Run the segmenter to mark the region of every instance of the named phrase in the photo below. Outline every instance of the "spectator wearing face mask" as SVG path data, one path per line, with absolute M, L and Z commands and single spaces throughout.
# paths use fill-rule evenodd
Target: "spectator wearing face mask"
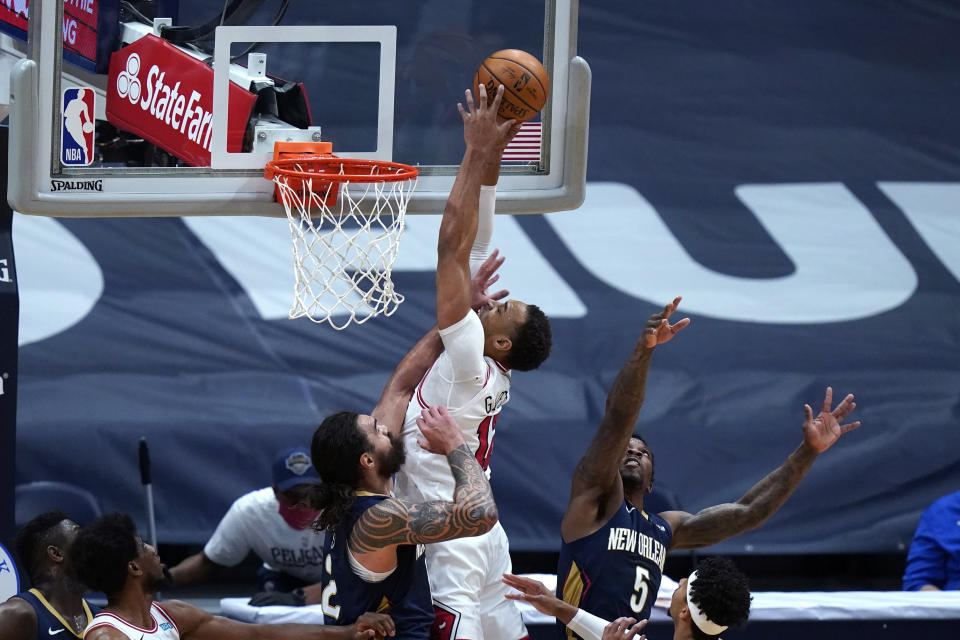
M 234 502 L 201 552 L 189 557 L 170 569 L 174 587 L 203 582 L 213 577 L 219 568 L 238 565 L 252 550 L 264 563 L 257 573 L 259 591 L 249 603 L 257 606 L 272 604 L 301 605 L 320 602 L 322 588 L 320 584 L 324 534 L 313 530 L 311 526 L 319 513 L 306 506 L 312 486 L 320 483 L 306 447 L 293 447 L 280 452 L 274 461 L 272 469 L 272 485 L 243 495 Z

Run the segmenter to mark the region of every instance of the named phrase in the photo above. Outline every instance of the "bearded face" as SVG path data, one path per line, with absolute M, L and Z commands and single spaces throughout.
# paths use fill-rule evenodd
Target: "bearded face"
M 391 445 L 387 450 L 376 450 L 378 466 L 383 477 L 389 477 L 399 472 L 405 462 L 405 451 L 402 440 L 393 436 L 391 433 L 386 435 Z

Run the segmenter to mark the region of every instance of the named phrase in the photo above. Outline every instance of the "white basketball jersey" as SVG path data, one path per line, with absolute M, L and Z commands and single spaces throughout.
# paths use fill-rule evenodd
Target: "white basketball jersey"
M 482 354 L 484 337 L 479 318 L 471 311 L 464 320 L 440 332 L 446 349 L 419 383 L 409 403 L 402 434 L 407 458 L 403 469 L 397 476 L 395 495 L 400 498 L 419 502 L 425 500 L 452 500 L 455 483 L 446 457 L 424 451 L 417 442 L 420 432 L 416 422 L 423 408 L 444 405 L 460 426 L 467 445 L 489 477 L 489 464 L 494 441 L 496 420 L 504 404 L 508 401 L 511 381 L 510 370 Z
M 148 629 L 140 628 L 113 614 L 105 611 L 98 613 L 89 624 L 84 632 L 85 639 L 91 631 L 99 627 L 108 626 L 118 630 L 131 640 L 180 640 L 179 630 L 173 618 L 158 604 L 154 602 L 151 607 L 152 628 Z

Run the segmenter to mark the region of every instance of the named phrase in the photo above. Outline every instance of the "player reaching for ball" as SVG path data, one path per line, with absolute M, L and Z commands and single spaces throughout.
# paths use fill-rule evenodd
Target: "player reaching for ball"
M 396 496 L 410 501 L 451 500 L 455 482 L 445 458 L 425 452 L 417 443 L 420 434 L 416 422 L 424 409 L 445 405 L 458 424 L 472 454 L 488 473 L 497 417 L 510 396 L 511 369 L 525 371 L 537 368 L 549 354 L 551 343 L 550 324 L 541 309 L 514 299 L 490 305 L 476 314 L 471 308 L 471 270 L 483 262 L 492 233 L 495 193 L 502 152 L 518 128 L 514 121 L 498 122 L 497 113 L 505 89 L 501 85 L 490 101 L 482 85 L 475 105 L 471 91 L 466 91 L 466 107 L 458 105 L 464 123 L 465 153 L 443 213 L 438 240 L 437 289 L 437 319 L 444 350 L 421 381 L 409 403 L 402 432 L 408 463 L 397 477 Z M 425 556 L 436 615 L 432 637 L 453 640 L 516 640 L 528 636 L 517 608 L 504 597 L 507 591 L 500 575 L 511 572 L 507 537 L 499 521 L 490 532 L 480 536 L 428 545 Z
M 844 434 L 860 426 L 860 421 L 842 424 L 855 407 L 853 395 L 847 395 L 834 409 L 832 389 L 828 386 L 821 410 L 816 416 L 807 404 L 802 428 L 803 442 L 785 461 L 734 502 L 712 506 L 693 514 L 681 511 L 668 511 L 657 514 L 644 512 L 644 496 L 653 491 L 654 455 L 642 437 L 633 431 L 645 394 L 647 372 L 655 348 L 670 339 L 689 322 L 684 319 L 671 326 L 668 320 L 681 300 L 677 298 L 648 320 L 645 331 L 627 362 L 623 365 L 609 393 L 604 416 L 594 438 L 574 472 L 570 500 L 561 525 L 562 540 L 558 574 L 558 596 L 570 604 L 609 621 L 621 617 L 648 618 L 659 588 L 667 550 L 706 547 L 759 526 L 782 506 L 820 454 L 829 448 Z M 568 639 L 574 637 L 567 628 Z

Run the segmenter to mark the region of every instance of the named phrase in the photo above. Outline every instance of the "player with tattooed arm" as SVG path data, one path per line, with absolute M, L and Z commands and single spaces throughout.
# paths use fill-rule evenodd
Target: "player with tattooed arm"
M 463 449 L 463 437 L 444 432 L 447 439 L 436 450 L 448 456 L 436 455 L 456 477 L 458 489 L 449 502 L 416 505 L 388 499 L 393 475 L 402 465 L 405 454 L 399 434 L 413 389 L 444 349 L 435 326 L 405 355 L 392 374 L 370 416 L 347 412 L 330 415 L 315 432 L 310 453 L 316 470 L 325 484 L 313 487 L 309 501 L 312 508 L 325 511 L 314 527 L 333 531 L 324 550 L 320 601 L 328 624 L 349 624 L 366 611 L 388 611 L 401 637 L 427 638 L 434 619 L 421 542 L 478 533 L 487 530 L 497 518 L 487 482 L 477 462 L 452 449 Z M 506 289 L 487 294 L 487 289 L 500 278 L 495 273 L 504 260 L 494 253 L 481 264 L 471 282 L 471 307 L 485 309 L 508 295 Z M 426 434 L 435 435 L 437 420 L 453 424 L 443 408 L 421 416 Z M 444 524 L 451 518 L 456 518 L 451 527 Z M 436 438 L 425 438 L 423 442 L 433 442 Z M 401 514 L 388 515 L 398 508 Z M 485 501 L 477 502 L 480 493 Z
M 607 399 L 605 414 L 594 438 L 573 474 L 570 502 L 561 524 L 562 541 L 558 571 L 558 596 L 569 603 L 608 621 L 622 617 L 648 618 L 659 587 L 667 550 L 706 547 L 762 525 L 788 499 L 819 454 L 831 447 L 841 435 L 860 426 L 860 422 L 841 423 L 856 408 L 851 394 L 832 409 L 832 390 L 828 386 L 821 410 L 817 416 L 806 404 L 802 444 L 778 467 L 747 491 L 738 501 L 706 508 L 695 514 L 674 510 L 651 515 L 644 511 L 644 496 L 653 490 L 653 455 L 643 438 L 632 431 L 644 399 L 647 374 L 654 349 L 672 338 L 689 321 L 683 320 L 670 327 L 668 320 L 681 300 L 676 299 L 648 321 L 647 329 L 616 378 Z
M 502 85 L 489 100 L 484 85 L 480 85 L 476 105 L 470 92 L 466 92 L 466 108 L 458 105 L 464 125 L 465 153 L 442 215 L 438 239 L 436 310 L 438 326 L 444 349 L 419 384 L 409 403 L 402 435 L 409 464 L 397 477 L 396 496 L 412 502 L 451 500 L 455 483 L 444 458 L 424 452 L 416 443 L 421 436 L 416 425 L 422 410 L 443 405 L 455 419 L 471 453 L 488 474 L 497 423 L 502 407 L 509 401 L 513 372 L 536 369 L 548 356 L 551 345 L 550 324 L 538 307 L 513 299 L 475 311 L 470 306 L 470 276 L 485 257 L 493 229 L 495 194 L 502 152 L 519 127 L 512 121 L 498 122 L 496 112 L 503 95 Z M 436 640 L 517 640 L 528 635 L 515 604 L 504 599 L 506 589 L 499 576 L 511 570 L 508 539 L 502 526 L 498 522 L 487 535 L 429 545 L 426 554 L 436 617 L 433 636 Z
M 434 617 L 424 555 L 424 544 L 484 534 L 498 522 L 498 513 L 486 476 L 464 441 L 458 425 L 443 407 L 425 408 L 419 421 L 422 448 L 444 457 L 456 482 L 451 501 L 435 500 L 418 503 L 392 498 L 393 476 L 402 468 L 405 456 L 403 445 L 376 417 L 343 411 L 326 418 L 314 434 L 311 450 L 313 462 L 323 483 L 316 489 L 314 507 L 323 510 L 316 524 L 328 531 L 324 552 L 324 584 L 323 611 L 327 625 L 350 624 L 367 611 L 388 610 L 395 624 L 397 637 L 406 640 L 428 640 Z

